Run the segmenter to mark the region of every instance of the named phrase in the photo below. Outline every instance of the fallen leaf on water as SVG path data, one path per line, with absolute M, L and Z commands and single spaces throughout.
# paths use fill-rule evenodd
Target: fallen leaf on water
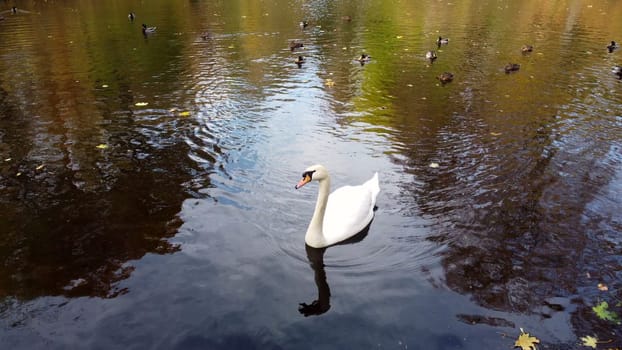
M 604 283 L 599 283 L 597 286 L 600 291 L 608 291 L 608 289 L 607 285 L 603 284 Z
M 11 158 L 7 158 L 3 160 L 6 162 L 8 162 L 12 160 Z
M 501 133 L 495 132 L 491 132 L 490 135 L 495 136 L 499 136 L 503 134 Z
M 17 172 L 16 175 L 18 177 L 22 175 L 22 173 L 21 172 Z
M 401 35 L 396 36 L 397 39 L 400 39 L 404 37 Z
M 100 144 L 96 146 L 96 148 L 101 149 L 107 149 L 108 147 L 108 145 L 104 144 Z
M 184 116 L 182 117 L 189 116 L 192 114 L 188 111 L 184 111 L 182 112 L 181 113 L 180 111 L 179 116 Z
M 148 102 L 139 102 L 135 103 L 135 106 L 147 106 L 148 104 Z
M 615 312 L 611 311 L 608 310 L 608 304 L 606 301 L 602 301 L 601 303 L 596 306 L 592 307 L 593 310 L 600 319 L 611 321 L 620 324 L 620 320 L 618 316 Z
M 597 346 L 598 339 L 596 337 L 588 336 L 587 336 L 579 338 L 583 341 L 583 344 L 581 345 L 588 346 L 594 348 L 598 347 Z
M 540 340 L 535 337 L 530 336 L 529 333 L 525 333 L 521 327 L 521 333 L 519 337 L 516 341 L 514 346 L 519 347 L 523 350 L 535 350 L 536 348 L 535 344 L 540 342 Z
M 429 165 L 430 168 L 439 168 L 439 163 L 433 162 L 432 161 Z
M 104 84 L 103 83 L 102 88 L 105 88 L 110 87 L 106 84 Z
M 40 165 L 35 168 L 36 170 L 40 170 L 44 168 L 46 166 L 43 164 L 41 165 Z
M 326 86 L 331 87 L 335 85 L 335 82 L 331 79 L 326 79 L 325 84 Z

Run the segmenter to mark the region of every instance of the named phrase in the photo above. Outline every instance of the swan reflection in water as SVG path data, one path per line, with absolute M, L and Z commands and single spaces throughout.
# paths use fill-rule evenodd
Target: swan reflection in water
M 329 285 L 327 280 L 324 262 L 324 254 L 329 247 L 323 248 L 315 248 L 305 244 L 305 248 L 308 260 L 311 267 L 314 272 L 315 282 L 318 293 L 317 299 L 309 304 L 303 302 L 299 304 L 298 311 L 306 317 L 314 315 L 322 315 L 330 309 L 330 298 L 331 294 Z M 349 239 L 333 246 L 357 243 L 361 241 L 367 236 L 371 222 L 366 228 Z

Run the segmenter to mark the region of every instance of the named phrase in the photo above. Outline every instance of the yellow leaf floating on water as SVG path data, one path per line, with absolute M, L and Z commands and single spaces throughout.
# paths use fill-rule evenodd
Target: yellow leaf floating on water
M 530 336 L 529 333 L 525 333 L 521 327 L 521 333 L 519 337 L 516 341 L 514 346 L 519 347 L 523 350 L 536 350 L 536 346 L 535 345 L 536 343 L 540 343 L 540 340 L 535 337 Z
M 335 85 L 335 82 L 331 79 L 326 79 L 325 84 L 326 86 L 331 87 Z
M 148 104 L 148 102 L 139 102 L 135 103 L 135 106 L 147 106 Z
M 16 175 L 18 177 L 22 175 L 22 173 L 21 172 L 17 172 Z
M 104 144 L 100 144 L 96 146 L 96 148 L 101 149 L 107 149 L 108 147 L 108 145 Z
M 35 168 L 36 170 L 40 170 L 44 168 L 46 166 L 43 164 L 41 165 L 40 165 Z
M 583 341 L 583 344 L 581 345 L 588 346 L 594 348 L 598 347 L 597 346 L 598 339 L 596 337 L 588 336 L 587 336 L 579 338 Z
M 184 112 L 180 112 L 179 115 L 179 116 L 186 117 L 186 116 L 190 116 L 192 114 L 188 111 L 182 111 Z
M 429 165 L 430 168 L 439 168 L 439 163 L 433 162 L 432 161 Z
M 403 36 L 401 35 L 397 35 L 396 38 L 399 39 L 403 38 Z
M 8 162 L 12 160 L 11 158 L 7 158 L 3 160 L 6 162 Z
M 597 286 L 600 291 L 608 291 L 608 289 L 607 285 L 606 285 L 602 283 L 598 283 L 598 285 Z
M 501 133 L 495 132 L 491 132 L 490 135 L 495 136 L 499 136 L 503 134 Z
M 106 84 L 104 84 L 103 83 L 102 88 L 105 88 L 110 87 Z

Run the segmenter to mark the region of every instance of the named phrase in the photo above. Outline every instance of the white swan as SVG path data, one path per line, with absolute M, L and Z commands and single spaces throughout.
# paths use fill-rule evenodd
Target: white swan
M 355 186 L 344 186 L 337 189 L 329 195 L 330 187 L 330 177 L 326 168 L 321 165 L 313 165 L 305 170 L 302 176 L 302 180 L 294 187 L 297 189 L 312 181 L 319 181 L 319 191 L 314 213 L 307 230 L 305 237 L 306 244 L 315 248 L 321 248 L 329 246 L 347 239 L 362 231 L 371 221 L 374 215 L 375 202 L 380 189 L 377 172 L 370 180 L 361 185 Z

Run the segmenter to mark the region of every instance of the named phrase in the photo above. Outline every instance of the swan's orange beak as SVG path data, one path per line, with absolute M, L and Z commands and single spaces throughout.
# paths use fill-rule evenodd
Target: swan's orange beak
M 298 189 L 302 187 L 306 184 L 310 182 L 311 180 L 311 176 L 307 175 L 303 177 L 295 187 L 295 189 Z

